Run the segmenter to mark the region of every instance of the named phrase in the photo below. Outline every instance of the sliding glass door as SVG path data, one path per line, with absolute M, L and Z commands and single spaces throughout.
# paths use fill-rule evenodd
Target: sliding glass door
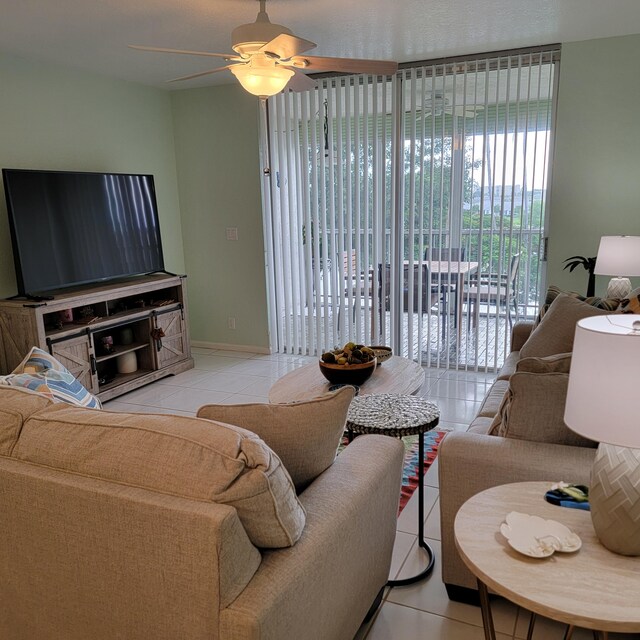
M 554 107 L 555 67 L 560 52 L 552 49 L 406 68 L 390 78 L 355 76 L 321 79 L 316 90 L 301 94 L 282 94 L 269 100 L 264 122 L 265 220 L 272 339 L 277 350 L 293 353 L 318 353 L 348 341 L 391 344 L 396 352 L 431 366 L 494 369 L 504 360 L 513 321 L 536 314 L 542 278 L 545 209 Z

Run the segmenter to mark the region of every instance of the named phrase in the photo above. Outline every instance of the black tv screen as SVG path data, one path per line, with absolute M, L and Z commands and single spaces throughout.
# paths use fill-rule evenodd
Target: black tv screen
M 90 173 L 2 169 L 12 241 L 19 295 L 31 295 L 78 285 L 163 270 L 164 266 L 153 175 Z

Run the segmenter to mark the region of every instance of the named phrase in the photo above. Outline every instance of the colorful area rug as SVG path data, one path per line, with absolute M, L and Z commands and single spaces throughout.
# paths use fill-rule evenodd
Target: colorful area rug
M 418 475 L 419 471 L 419 466 L 418 435 L 408 436 L 402 438 L 405 448 L 402 482 L 398 516 L 401 513 L 418 486 L 419 479 Z M 424 474 L 436 459 L 439 446 L 447 432 L 443 431 L 433 430 L 424 434 Z M 340 448 L 341 451 L 348 443 L 347 437 L 345 437 Z

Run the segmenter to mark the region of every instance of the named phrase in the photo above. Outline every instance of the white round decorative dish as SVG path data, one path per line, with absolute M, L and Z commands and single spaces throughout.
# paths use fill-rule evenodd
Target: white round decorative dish
M 507 540 L 510 546 L 518 552 L 531 557 L 540 558 L 548 557 L 556 551 L 570 553 L 579 550 L 582 544 L 581 539 L 567 527 L 561 523 L 554 520 L 546 520 L 538 516 L 514 512 L 509 513 L 505 518 L 506 522 L 501 525 L 500 530 L 502 534 Z

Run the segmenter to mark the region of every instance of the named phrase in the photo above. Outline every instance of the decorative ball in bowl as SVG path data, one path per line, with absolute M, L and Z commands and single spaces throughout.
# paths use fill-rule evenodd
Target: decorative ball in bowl
M 391 347 L 385 346 L 370 346 L 370 349 L 374 352 L 377 359 L 378 366 L 379 365 L 390 359 L 393 353 Z
M 357 364 L 333 364 L 319 361 L 320 370 L 326 379 L 333 384 L 346 384 L 361 385 L 372 375 L 376 368 L 377 363 L 375 358 L 365 363 Z
M 372 375 L 377 365 L 375 354 L 371 348 L 361 345 L 349 341 L 344 347 L 323 353 L 319 364 L 321 372 L 328 381 L 334 384 L 348 384 L 361 385 Z

